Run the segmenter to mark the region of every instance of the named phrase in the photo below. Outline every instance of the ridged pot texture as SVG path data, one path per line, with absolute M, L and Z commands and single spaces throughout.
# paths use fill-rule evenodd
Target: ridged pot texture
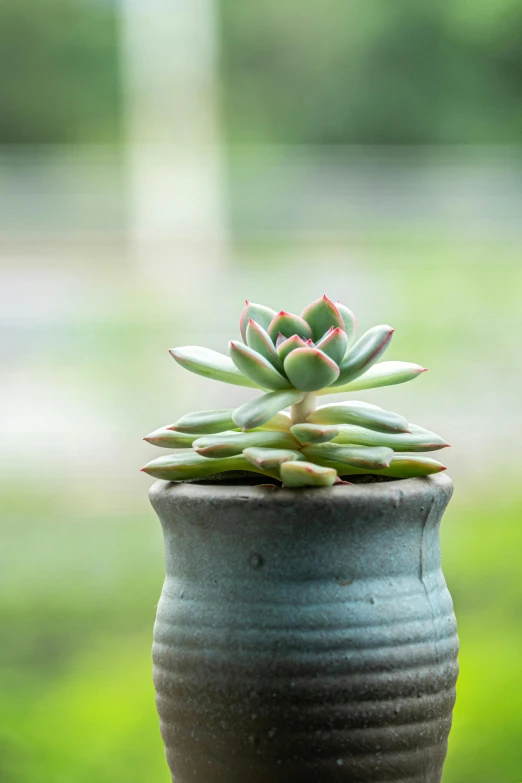
M 155 483 L 150 496 L 164 529 L 166 576 L 154 630 L 153 673 L 162 735 L 173 781 L 184 783 L 440 783 L 455 697 L 458 642 L 451 598 L 440 567 L 439 522 L 453 490 L 449 477 L 441 476 L 319 489 L 287 489 L 240 485 Z

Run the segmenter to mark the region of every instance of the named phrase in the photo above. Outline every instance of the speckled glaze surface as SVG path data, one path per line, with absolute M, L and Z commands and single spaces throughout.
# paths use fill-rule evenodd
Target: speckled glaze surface
M 183 783 L 440 783 L 455 696 L 458 642 L 452 603 L 440 565 L 439 524 L 453 489 L 449 477 L 442 476 L 320 489 L 296 490 L 250 486 L 155 483 L 150 498 L 161 521 L 165 538 L 166 578 L 154 629 L 153 672 L 161 730 L 173 781 Z

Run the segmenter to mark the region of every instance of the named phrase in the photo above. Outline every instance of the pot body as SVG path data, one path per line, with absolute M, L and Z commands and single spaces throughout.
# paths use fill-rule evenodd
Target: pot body
M 440 783 L 455 696 L 458 642 L 453 608 L 440 565 L 439 524 L 453 488 L 449 477 L 440 476 L 372 484 L 295 490 L 241 485 L 155 483 L 150 498 L 161 521 L 165 538 L 166 578 L 154 628 L 153 671 L 161 729 L 173 781 L 191 783 Z

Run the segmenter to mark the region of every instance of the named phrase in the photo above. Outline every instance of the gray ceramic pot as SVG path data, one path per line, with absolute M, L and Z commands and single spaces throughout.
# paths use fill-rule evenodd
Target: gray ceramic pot
M 167 574 L 155 624 L 153 656 L 157 704 L 168 763 L 177 783 L 440 783 L 455 696 L 458 642 L 452 603 L 440 566 L 439 522 L 453 490 L 448 476 L 433 477 L 309 490 L 222 484 L 175 484 L 159 481 L 151 489 L 151 499 L 164 530 Z

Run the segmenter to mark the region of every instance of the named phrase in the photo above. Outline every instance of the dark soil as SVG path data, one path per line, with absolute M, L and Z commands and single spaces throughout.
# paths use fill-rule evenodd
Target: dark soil
M 181 483 L 194 483 L 204 485 L 213 484 L 247 486 L 258 486 L 260 485 L 281 487 L 282 483 L 275 479 L 255 473 L 251 473 L 246 471 L 228 471 L 211 476 L 198 480 L 188 480 Z M 377 483 L 400 480 L 392 477 L 375 475 L 376 474 L 361 474 L 351 475 L 352 474 L 340 478 L 354 484 L 366 484 Z

